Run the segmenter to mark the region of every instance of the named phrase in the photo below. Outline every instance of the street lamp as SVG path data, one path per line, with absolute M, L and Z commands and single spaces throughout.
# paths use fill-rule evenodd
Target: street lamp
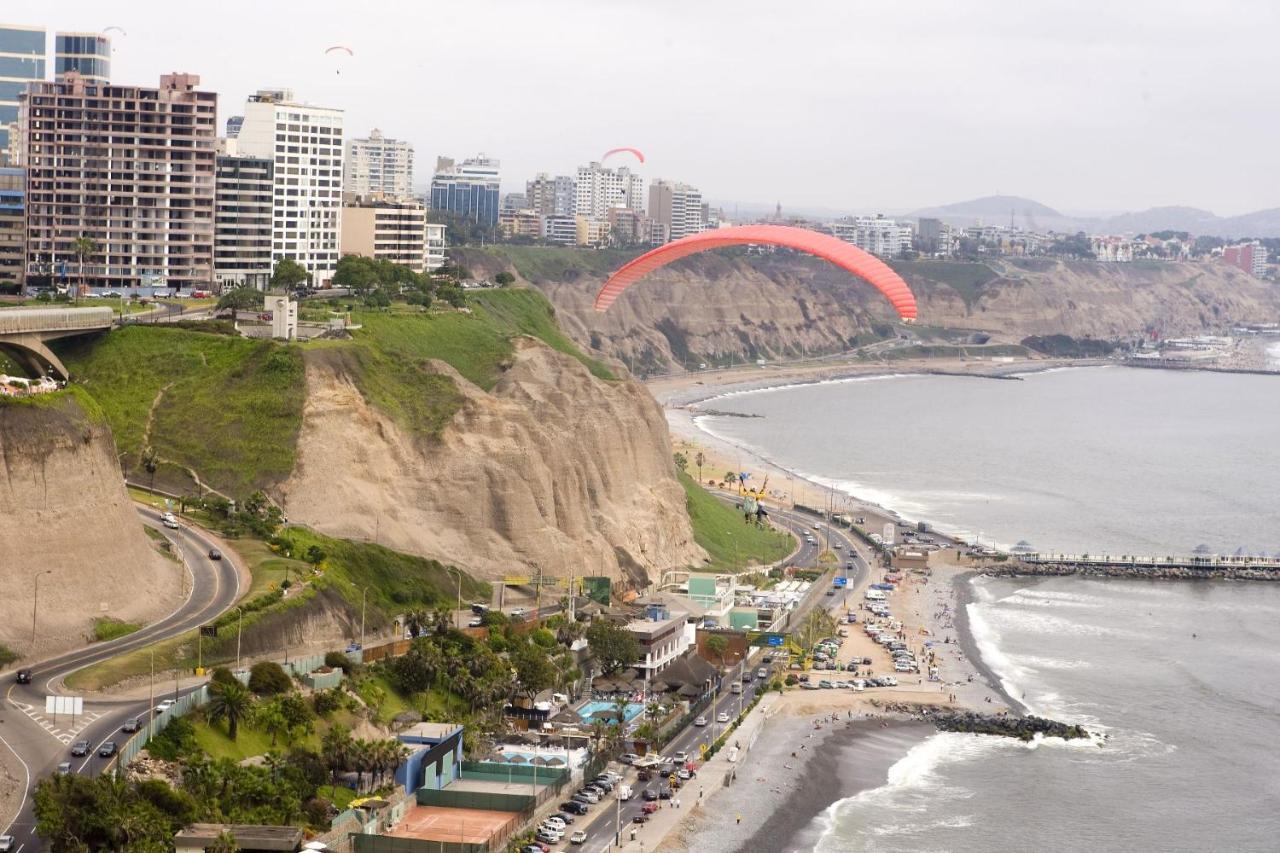
M 361 587 L 362 597 L 361 616 L 360 639 L 360 647 L 362 651 L 365 643 L 365 623 L 366 607 L 367 587 Z
M 33 588 L 33 605 L 32 628 L 32 635 L 31 639 L 33 644 L 35 643 L 37 630 L 37 614 L 38 594 L 39 580 L 41 575 L 51 574 L 52 570 L 48 569 L 37 572 L 34 577 Z
M 237 634 L 236 657 L 236 672 L 240 671 L 241 667 L 241 641 L 242 631 L 243 611 L 242 607 L 238 606 L 235 608 L 238 612 Z
M 462 574 L 460 570 L 455 567 L 449 566 L 444 567 L 449 571 L 456 572 L 458 581 L 457 590 L 457 610 L 462 611 L 461 600 Z M 456 620 L 460 617 L 455 617 L 455 622 Z M 535 619 L 537 615 L 535 612 Z

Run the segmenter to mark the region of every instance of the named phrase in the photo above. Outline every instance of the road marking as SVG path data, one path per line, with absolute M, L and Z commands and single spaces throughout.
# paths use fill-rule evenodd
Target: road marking
M 4 832 L 8 832 L 21 814 L 25 807 L 31 785 L 31 774 L 29 766 L 18 752 L 1 734 L 0 739 L 24 768 L 25 780 L 23 788 L 23 794 L 17 810 L 5 826 Z M 6 699 L 14 704 L 10 696 L 13 688 L 12 683 L 6 692 Z M 21 852 L 21 846 L 17 849 Z

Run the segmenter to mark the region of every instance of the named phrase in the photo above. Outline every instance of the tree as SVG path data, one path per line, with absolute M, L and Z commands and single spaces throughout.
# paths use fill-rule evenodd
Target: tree
M 288 723 L 280 706 L 279 699 L 275 699 L 258 705 L 254 713 L 254 720 L 256 727 L 271 737 L 271 746 L 275 748 L 278 735 L 288 729 Z
M 290 677 L 279 664 L 273 661 L 260 661 L 251 667 L 248 689 L 258 696 L 273 695 L 290 692 L 293 686 Z
M 517 646 L 510 658 L 516 671 L 516 678 L 521 691 L 532 700 L 539 693 L 553 686 L 556 679 L 557 672 L 545 650 L 538 645 L 526 641 Z
M 689 463 L 687 455 L 682 452 L 674 452 L 673 457 L 674 463 L 679 470 L 683 472 L 686 471 Z
M 604 620 L 595 620 L 585 634 L 592 654 L 606 675 L 612 674 L 618 670 L 639 660 L 640 656 L 640 646 L 633 633 L 618 625 Z
M 730 471 L 725 474 L 724 481 L 731 485 L 737 482 L 738 477 L 736 473 Z
M 73 250 L 79 262 L 80 285 L 79 291 L 87 291 L 85 272 L 85 264 L 89 257 L 99 252 L 99 245 L 93 238 L 83 234 L 73 240 Z
M 210 679 L 212 683 L 227 683 L 238 682 L 235 676 L 226 666 L 219 666 L 212 670 Z
M 307 548 L 304 559 L 316 569 L 326 559 L 327 555 L 325 551 L 317 545 L 313 544 Z
M 325 765 L 329 768 L 331 775 L 331 785 L 336 787 L 339 772 L 345 770 L 351 754 L 351 743 L 350 732 L 344 725 L 334 725 L 323 737 L 321 747 L 321 754 Z
M 494 276 L 494 282 L 503 288 L 515 282 L 515 278 L 513 274 L 505 270 L 498 273 Z
M 272 288 L 281 289 L 287 293 L 293 291 L 300 285 L 308 281 L 309 274 L 305 267 L 290 258 L 283 258 L 278 261 L 271 277 L 270 283 Z
M 144 469 L 149 475 L 149 494 L 154 494 L 154 480 L 156 472 L 158 468 L 158 461 L 156 452 L 154 448 L 148 445 L 143 450 L 141 456 L 142 464 Z
M 702 481 L 702 470 L 705 463 L 705 456 L 702 451 L 698 451 L 695 456 L 694 462 L 698 470 L 698 480 L 700 484 Z
M 232 741 L 236 740 L 240 721 L 246 718 L 252 709 L 253 701 L 250 691 L 238 682 L 230 683 L 220 682 L 211 685 L 209 689 L 209 701 L 206 707 L 209 720 L 213 723 L 226 719 L 228 726 L 228 735 Z
M 705 647 L 708 653 L 716 656 L 719 665 L 722 669 L 724 665 L 724 657 L 728 647 L 728 643 L 725 637 L 713 634 L 705 642 Z
M 223 293 L 216 304 L 216 311 L 229 310 L 233 312 L 257 310 L 262 308 L 264 303 L 264 294 L 257 289 L 247 285 L 234 288 Z

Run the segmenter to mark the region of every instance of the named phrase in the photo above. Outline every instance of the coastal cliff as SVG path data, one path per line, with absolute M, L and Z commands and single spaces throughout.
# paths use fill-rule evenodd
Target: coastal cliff
M 519 338 L 508 367 L 488 392 L 440 360 L 428 360 L 421 369 L 449 380 L 461 396 L 455 412 L 436 438 L 415 435 L 368 401 L 360 389 L 358 373 L 332 349 L 306 352 L 307 393 L 295 472 L 280 492 L 290 518 L 333 536 L 370 541 L 458 565 L 479 579 L 528 574 L 537 566 L 550 573 L 603 574 L 640 586 L 654 570 L 697 562 L 705 556 L 694 541 L 661 409 L 638 382 L 600 380 L 580 361 L 531 338 Z
M 81 645 L 91 635 L 94 617 L 107 617 L 134 622 L 149 622 L 178 606 L 182 567 L 163 558 L 153 549 L 124 487 L 111 430 L 96 412 L 92 414 L 70 392 L 0 404 L 0 516 L 5 522 L 0 544 L 0 643 L 29 657 L 33 653 L 52 653 Z M 40 575 L 36 641 L 32 644 L 33 595 Z
M 631 256 L 623 253 L 534 247 L 499 247 L 488 250 L 467 250 L 460 255 L 476 276 L 511 269 L 544 292 L 556 307 L 560 321 L 577 342 L 627 361 L 636 372 L 668 371 L 703 363 L 718 365 L 757 358 L 777 359 L 840 352 L 906 331 L 923 345 L 963 346 L 988 340 L 1014 345 L 1031 336 L 1065 335 L 1077 339 L 1129 341 L 1156 333 L 1164 337 L 1220 330 L 1237 323 L 1280 321 L 1280 290 L 1220 262 L 1111 264 L 1040 259 L 994 259 L 981 263 L 942 261 L 891 261 L 919 299 L 919 326 L 905 330 L 895 326 L 889 308 L 872 288 L 860 285 L 843 272 L 818 259 L 782 252 L 764 256 L 714 253 L 687 258 L 654 272 L 621 296 L 608 312 L 596 314 L 591 305 L 596 291 L 611 270 Z

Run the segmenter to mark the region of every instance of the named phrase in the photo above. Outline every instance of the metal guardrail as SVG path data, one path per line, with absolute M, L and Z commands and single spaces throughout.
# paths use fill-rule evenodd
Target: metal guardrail
M 112 308 L 102 307 L 84 308 L 15 308 L 0 311 L 0 334 L 35 333 L 87 329 L 109 328 L 113 324 L 114 314 Z

